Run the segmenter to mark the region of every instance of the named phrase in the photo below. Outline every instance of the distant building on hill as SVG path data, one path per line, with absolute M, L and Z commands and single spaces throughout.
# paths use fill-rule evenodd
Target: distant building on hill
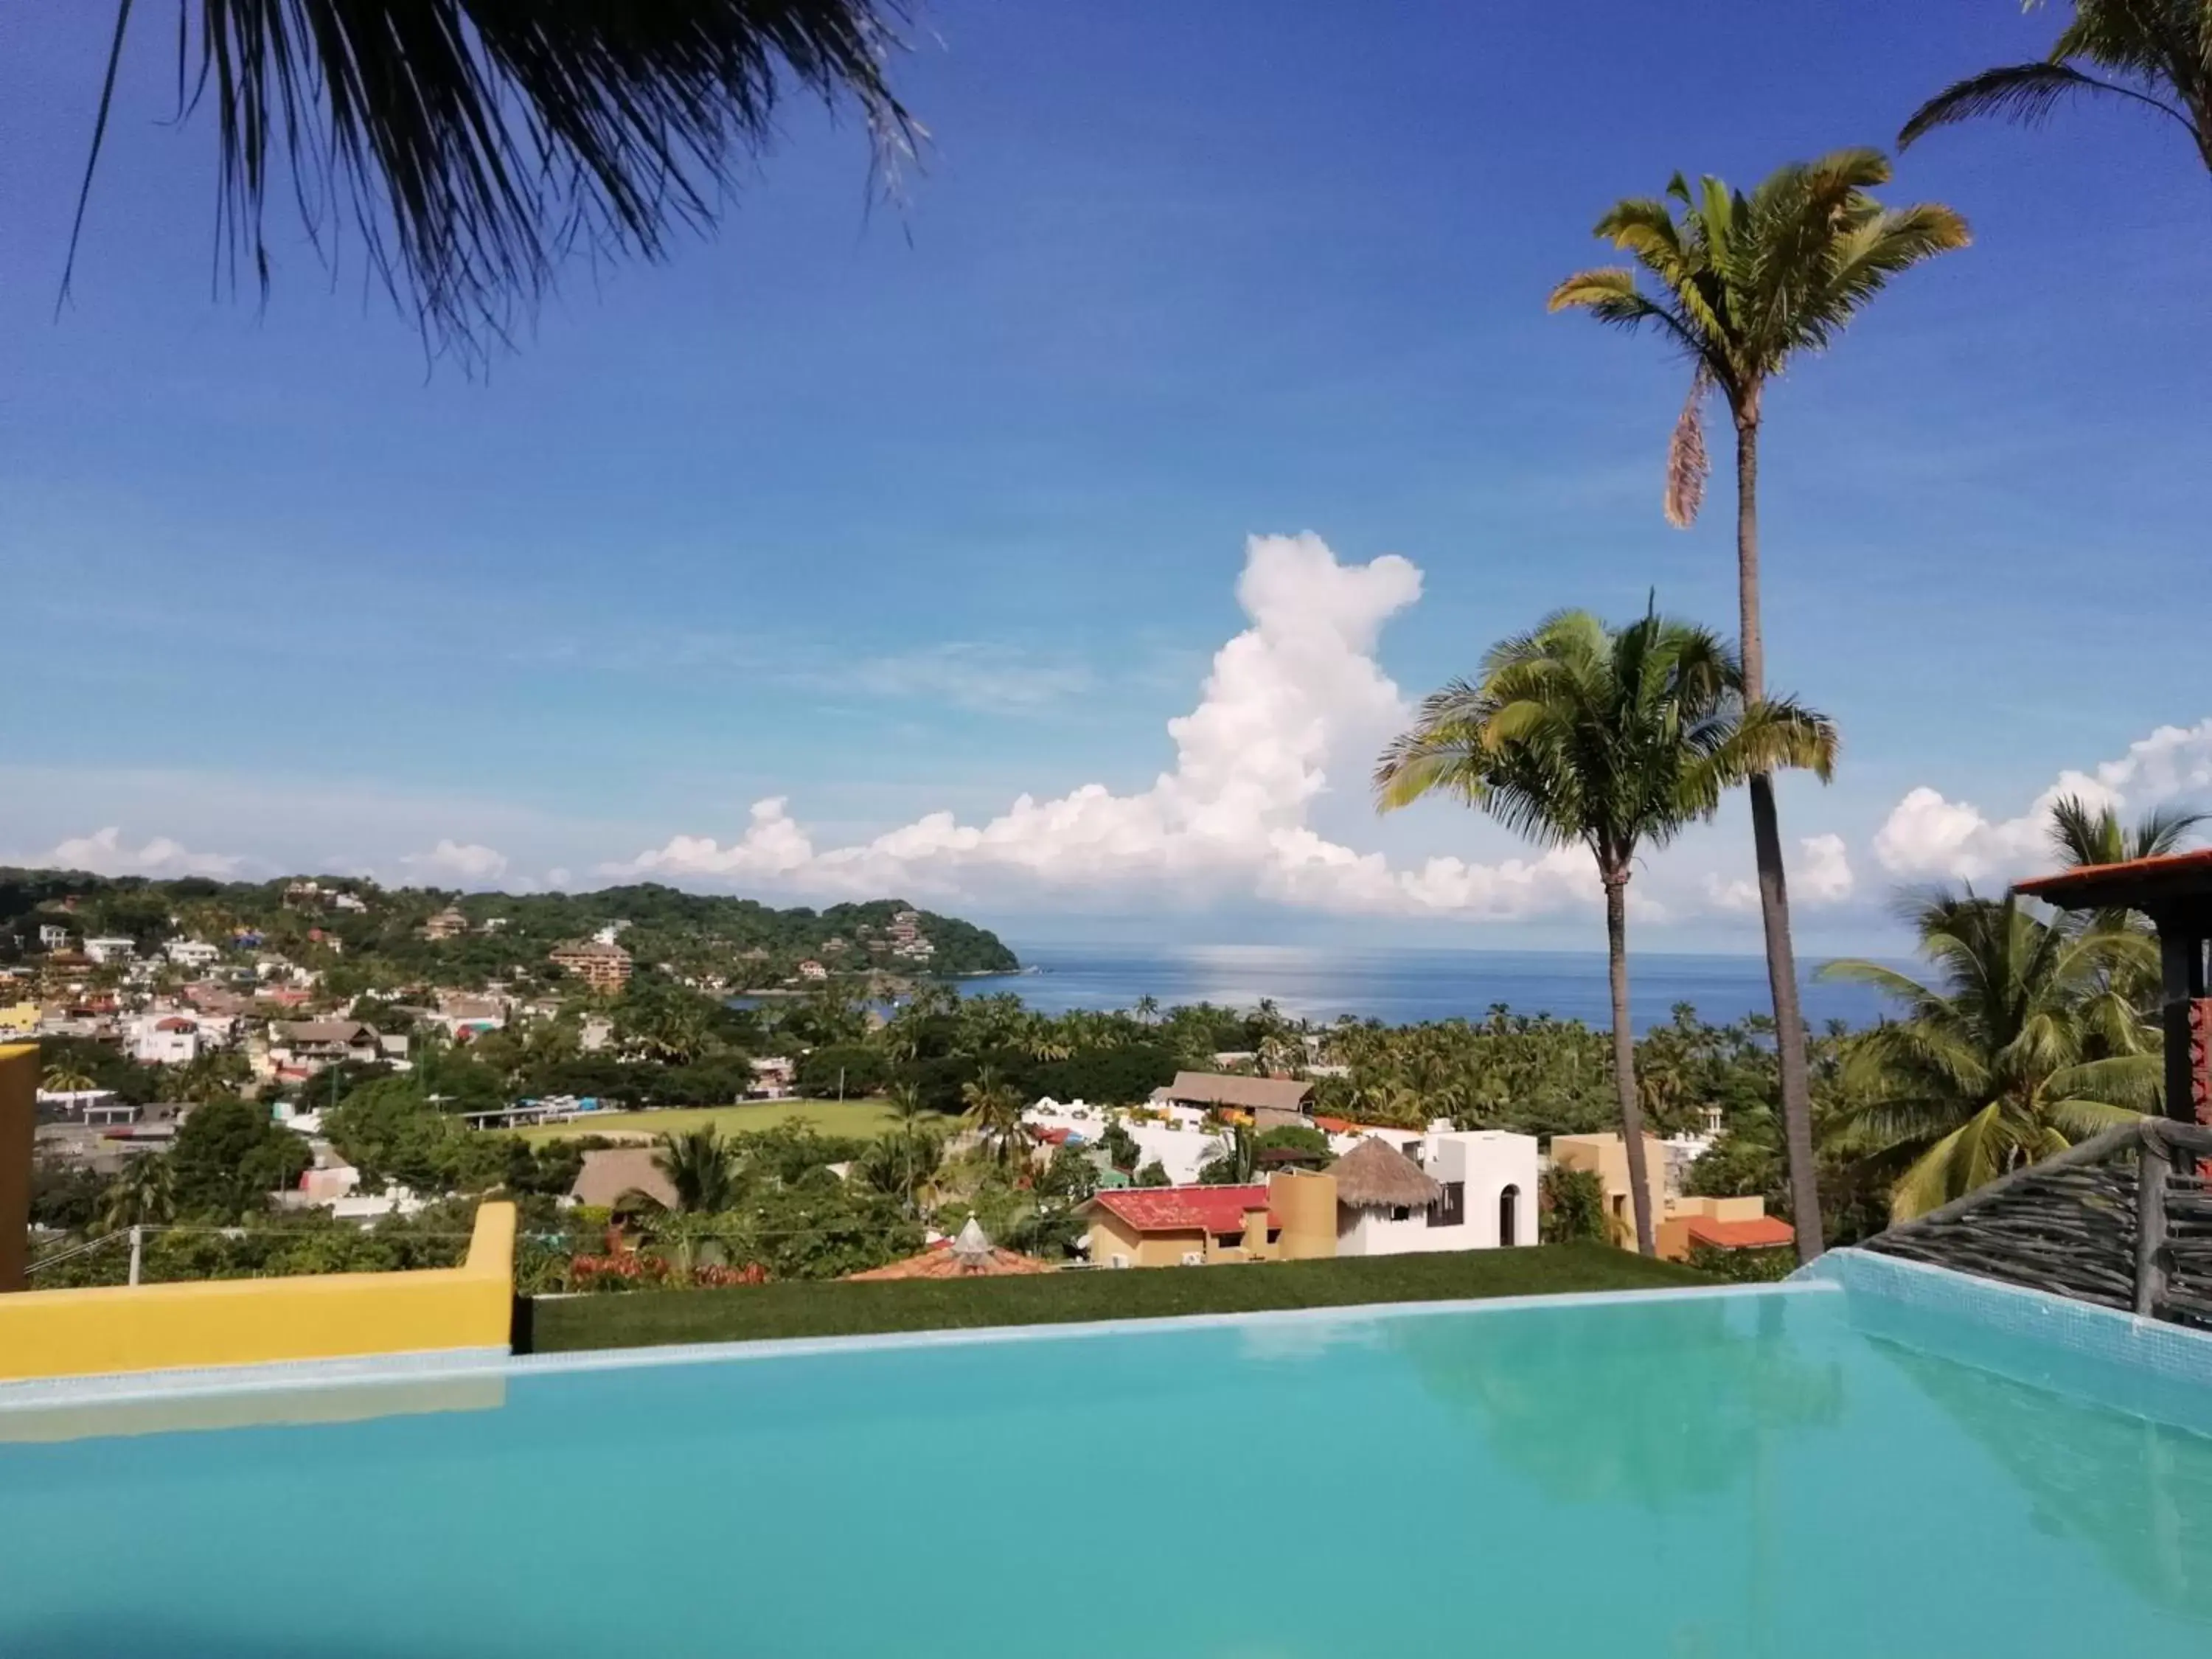
M 1303 1121 L 1310 1113 L 1311 1084 L 1295 1079 L 1180 1071 L 1170 1084 L 1153 1092 L 1153 1103 L 1216 1109 L 1226 1108 L 1252 1112 L 1257 1128 Z
M 828 978 L 828 971 L 825 966 L 818 961 L 810 959 L 798 963 L 797 972 L 799 978 L 812 981 L 821 981 Z
M 629 981 L 634 964 L 630 953 L 617 945 L 594 939 L 562 945 L 550 953 L 549 960 L 596 991 L 617 992 Z
M 462 936 L 469 931 L 470 925 L 466 917 L 456 908 L 449 908 L 432 916 L 423 924 L 421 931 L 424 938 L 435 941 Z

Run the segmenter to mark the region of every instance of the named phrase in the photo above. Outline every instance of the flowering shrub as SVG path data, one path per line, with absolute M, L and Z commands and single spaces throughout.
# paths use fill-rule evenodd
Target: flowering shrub
M 699 1263 L 687 1271 L 662 1257 L 624 1249 L 602 1255 L 578 1255 L 569 1261 L 568 1273 L 568 1289 L 580 1292 L 617 1291 L 644 1289 L 720 1288 L 765 1284 L 770 1278 L 765 1267 L 756 1262 L 737 1267 Z

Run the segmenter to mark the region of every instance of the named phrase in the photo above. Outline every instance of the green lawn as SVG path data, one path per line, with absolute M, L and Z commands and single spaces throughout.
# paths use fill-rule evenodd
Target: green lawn
M 1597 1244 L 1576 1244 L 1393 1257 L 1122 1271 L 1093 1271 L 964 1281 L 792 1281 L 744 1289 L 614 1293 L 537 1300 L 532 1306 L 531 1347 L 544 1352 L 928 1329 L 1020 1325 L 1367 1304 L 1711 1285 L 1713 1281 L 1687 1269 Z
M 650 1137 L 712 1127 L 728 1135 L 801 1121 L 828 1135 L 873 1137 L 891 1127 L 896 1120 L 890 1104 L 881 1097 L 871 1097 L 843 1101 L 792 1101 L 590 1115 L 568 1122 L 530 1127 L 515 1132 L 533 1143 L 592 1135 L 629 1135 Z

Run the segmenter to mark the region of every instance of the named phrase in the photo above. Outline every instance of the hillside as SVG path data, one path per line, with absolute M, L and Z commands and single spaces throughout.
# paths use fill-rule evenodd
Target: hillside
M 226 945 L 241 933 L 261 935 L 264 945 L 303 960 L 327 958 L 339 979 L 368 985 L 430 980 L 457 985 L 541 975 L 552 947 L 616 926 L 620 941 L 641 965 L 665 963 L 680 977 L 724 980 L 732 990 L 778 987 L 811 960 L 842 976 L 878 970 L 915 978 L 1014 970 L 1019 961 L 994 933 L 957 918 L 914 909 L 899 899 L 781 910 L 754 900 L 687 893 L 653 883 L 579 894 L 514 895 L 380 886 L 368 880 L 343 878 L 288 878 L 250 884 L 196 878 L 160 880 L 0 867 L 0 958 L 20 960 L 41 953 L 40 927 L 64 927 L 71 945 L 102 934 L 131 938 L 143 952 L 179 935 Z M 466 920 L 467 930 L 441 939 L 425 936 L 429 919 L 450 909 Z

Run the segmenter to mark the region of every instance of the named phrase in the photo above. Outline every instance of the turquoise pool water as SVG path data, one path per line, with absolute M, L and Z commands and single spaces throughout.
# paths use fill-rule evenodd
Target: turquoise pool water
M 2212 1650 L 2212 1439 L 2202 1432 L 2201 1390 L 2151 1388 L 2112 1404 L 2095 1365 L 2063 1363 L 2039 1382 L 2033 1348 L 1991 1340 L 1991 1370 L 1917 1343 L 1910 1318 L 1873 1331 L 1843 1291 L 1795 1289 L 1754 1295 L 1295 1318 L 578 1371 L 101 1412 L 0 1414 L 0 1651 L 12 1659 L 551 1659 L 551 1656 L 1022 1659 L 1347 1659 L 1348 1656 L 2201 1656 Z M 362 1420 L 156 1431 L 162 1422 L 386 1409 Z

